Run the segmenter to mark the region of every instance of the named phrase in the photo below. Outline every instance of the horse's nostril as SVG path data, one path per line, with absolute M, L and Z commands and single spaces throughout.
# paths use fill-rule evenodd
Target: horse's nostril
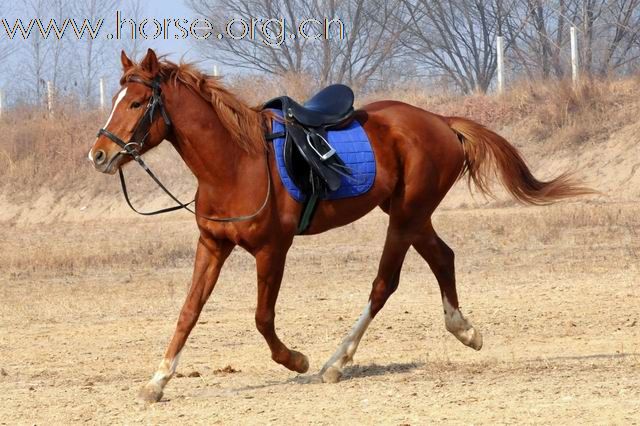
M 97 152 L 96 150 L 94 157 L 94 161 L 96 165 L 100 165 L 104 163 L 106 160 L 106 155 L 104 151 L 100 150 L 98 150 Z

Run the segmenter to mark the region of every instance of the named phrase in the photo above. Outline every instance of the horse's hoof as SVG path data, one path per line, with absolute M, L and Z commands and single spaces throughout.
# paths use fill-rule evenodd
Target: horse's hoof
M 328 368 L 322 374 L 322 381 L 325 383 L 338 383 L 340 380 L 343 374 L 341 370 L 335 367 L 332 366 Z
M 163 395 L 162 387 L 157 384 L 153 383 L 149 383 L 142 387 L 138 393 L 138 397 L 145 402 L 150 403 L 154 403 L 159 402 Z
M 478 351 L 482 349 L 483 343 L 483 338 L 481 333 L 474 328 L 473 329 L 473 335 L 470 342 L 468 346 Z
M 308 357 L 301 353 L 296 351 L 291 351 L 292 358 L 294 359 L 293 367 L 293 371 L 300 373 L 306 373 L 309 369 L 309 362 Z
M 482 348 L 483 344 L 483 338 L 481 333 L 472 327 L 468 329 L 454 335 L 463 343 L 463 344 L 478 351 Z

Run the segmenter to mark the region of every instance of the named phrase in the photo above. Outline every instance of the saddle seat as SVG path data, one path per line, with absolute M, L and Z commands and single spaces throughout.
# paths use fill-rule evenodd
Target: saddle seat
M 335 84 L 324 88 L 302 105 L 287 96 L 279 97 L 271 100 L 264 105 L 264 108 L 273 108 L 282 110 L 286 118 L 293 119 L 303 126 L 314 127 L 330 127 L 341 123 L 350 118 L 354 111 L 353 105 L 354 101 L 354 94 L 351 88 L 345 85 L 339 84 Z

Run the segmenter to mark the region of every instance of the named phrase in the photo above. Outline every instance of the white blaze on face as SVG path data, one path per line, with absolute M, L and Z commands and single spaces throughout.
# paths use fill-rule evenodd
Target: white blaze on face
M 119 104 L 126 95 L 127 89 L 128 88 L 123 88 L 118 94 L 112 110 L 110 115 L 106 123 L 103 128 L 106 129 L 109 125 Z M 93 163 L 94 162 L 93 155 L 93 147 L 90 151 L 89 149 L 88 157 L 89 161 Z
M 111 113 L 106 123 L 103 128 L 107 128 L 110 123 L 117 108 L 122 99 L 126 96 L 127 88 L 124 88 L 118 95 L 115 102 Z

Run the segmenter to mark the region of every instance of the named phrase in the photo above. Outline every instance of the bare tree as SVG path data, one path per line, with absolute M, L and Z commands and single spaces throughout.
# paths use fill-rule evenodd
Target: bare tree
M 0 44 L 0 61 L 3 61 L 11 55 L 17 51 L 15 44 L 4 42 Z M 9 2 L 8 0 L 0 0 L 0 9 L 3 13 L 7 15 L 14 11 L 15 7 L 13 6 L 13 2 Z
M 130 58 L 136 60 L 143 50 L 143 47 L 139 35 L 129 31 L 128 27 L 126 32 L 124 29 L 128 22 L 123 25 L 122 42 L 122 49 L 126 51 Z M 127 16 L 123 19 L 131 20 L 139 25 L 144 18 L 146 8 L 141 0 L 131 0 L 126 2 L 126 7 L 123 12 Z M 137 28 L 131 28 L 134 30 Z
M 346 82 L 360 88 L 377 76 L 383 66 L 388 66 L 401 55 L 400 40 L 407 24 L 395 18 L 403 6 L 402 1 L 390 0 L 361 0 L 342 2 L 332 0 L 325 2 L 315 2 L 309 12 L 310 16 L 346 16 L 349 27 L 345 40 L 338 40 L 333 37 L 321 38 L 321 42 L 310 46 L 311 58 L 318 58 L 318 63 L 312 61 L 311 66 L 318 66 L 320 84 L 327 84 L 331 82 Z
M 426 69 L 432 76 L 444 75 L 451 79 L 462 92 L 469 93 L 473 91 L 487 92 L 496 70 L 496 59 L 495 42 L 496 36 L 502 33 L 502 28 L 510 18 L 509 13 L 513 2 L 507 1 L 486 2 L 479 0 L 405 0 L 410 22 L 407 34 L 403 41 L 405 47 L 413 57 L 422 61 Z M 507 38 L 504 49 L 510 49 L 513 39 Z
M 80 93 L 86 103 L 90 105 L 95 103 L 96 98 L 94 95 L 96 89 L 100 71 L 104 68 L 106 58 L 105 53 L 109 45 L 109 41 L 102 38 L 95 38 L 86 30 L 83 38 L 73 42 L 78 45 L 77 53 L 79 59 L 77 63 L 81 89 Z M 84 19 L 90 20 L 93 25 L 101 18 L 113 15 L 117 1 L 115 0 L 77 0 L 75 4 L 75 15 Z
M 68 53 L 69 40 L 63 37 L 59 39 L 58 38 L 48 39 L 46 43 L 50 53 L 50 64 L 49 71 L 51 75 L 50 78 L 54 86 L 58 92 L 64 91 L 67 92 L 72 89 L 69 87 L 62 87 L 61 81 L 69 82 L 71 76 L 67 66 L 65 66 L 69 59 Z M 70 13 L 70 9 L 67 1 L 63 0 L 52 0 L 52 8 L 55 19 L 59 22 L 69 18 Z
M 521 0 L 514 9 L 515 19 L 507 29 L 508 35 L 516 40 L 512 51 L 520 66 L 529 78 L 547 78 L 553 75 L 561 79 L 566 74 L 569 67 L 569 28 L 574 25 L 579 31 L 579 48 L 581 56 L 580 60 L 582 71 L 586 74 L 615 72 L 638 60 L 638 40 L 640 33 L 640 0 Z
M 593 56 L 594 34 L 595 36 L 594 26 L 596 22 L 600 17 L 603 11 L 603 6 L 606 0 L 582 0 L 582 44 L 581 66 L 587 74 L 591 74 L 593 63 Z
M 279 45 L 275 27 L 281 22 L 274 21 L 269 27 L 273 38 L 266 42 L 259 37 L 251 38 L 247 36 L 241 40 L 237 40 L 225 33 L 226 21 L 240 17 L 245 20 L 257 17 L 280 19 L 286 23 L 284 28 L 279 29 L 290 33 L 296 30 L 292 23 L 301 10 L 300 5 L 293 0 L 266 0 L 262 2 L 247 0 L 234 1 L 230 0 L 188 0 L 188 4 L 193 11 L 199 15 L 207 18 L 218 26 L 218 32 L 224 35 L 224 39 L 209 39 L 196 41 L 198 49 L 204 57 L 230 66 L 274 74 L 283 74 L 287 72 L 299 73 L 304 70 L 303 62 L 304 52 L 307 40 L 295 38 Z M 230 31 L 239 36 L 244 29 L 241 23 L 237 22 L 228 27 Z
M 302 73 L 310 75 L 320 84 L 340 82 L 361 86 L 373 78 L 383 65 L 390 62 L 399 55 L 398 45 L 401 32 L 405 25 L 391 18 L 401 4 L 401 0 L 349 0 L 345 1 L 329 0 L 266 0 L 262 1 L 242 0 L 189 0 L 188 4 L 194 12 L 211 20 L 222 15 L 228 20 L 238 17 L 260 17 L 272 19 L 268 24 L 260 23 L 254 27 L 256 36 L 239 39 L 225 37 L 221 40 L 214 38 L 196 42 L 202 55 L 210 59 L 230 66 L 279 75 L 290 73 Z M 225 22 L 219 22 L 220 28 L 226 28 Z M 305 37 L 299 34 L 302 25 Z
M 45 46 L 45 41 L 38 32 L 34 32 L 23 44 L 24 50 L 23 54 L 25 59 L 23 62 L 24 70 L 27 77 L 27 90 L 34 103 L 44 103 L 46 63 L 49 55 L 49 49 Z M 38 17 L 43 15 L 47 9 L 47 5 L 46 0 L 27 0 L 24 4 L 24 9 L 20 10 L 20 13 L 24 13 L 28 16 L 34 16 Z
M 577 3 L 572 0 L 520 0 L 514 6 L 511 13 L 513 18 L 505 28 L 506 36 L 513 41 L 512 54 L 517 64 L 514 68 L 519 72 L 525 73 L 529 79 L 547 78 L 553 75 L 560 77 L 565 76 L 567 64 L 564 53 L 568 50 L 569 26 L 575 21 L 577 14 Z
M 585 54 L 591 55 L 588 59 L 597 61 L 597 73 L 604 74 L 619 70 L 626 65 L 639 60 L 640 54 L 638 50 L 640 42 L 640 0 L 616 0 L 591 5 L 600 9 L 591 11 L 586 14 L 590 17 L 596 15 L 600 21 L 599 25 L 595 26 L 596 20 L 587 25 L 591 34 L 585 37 L 589 40 L 590 45 Z

